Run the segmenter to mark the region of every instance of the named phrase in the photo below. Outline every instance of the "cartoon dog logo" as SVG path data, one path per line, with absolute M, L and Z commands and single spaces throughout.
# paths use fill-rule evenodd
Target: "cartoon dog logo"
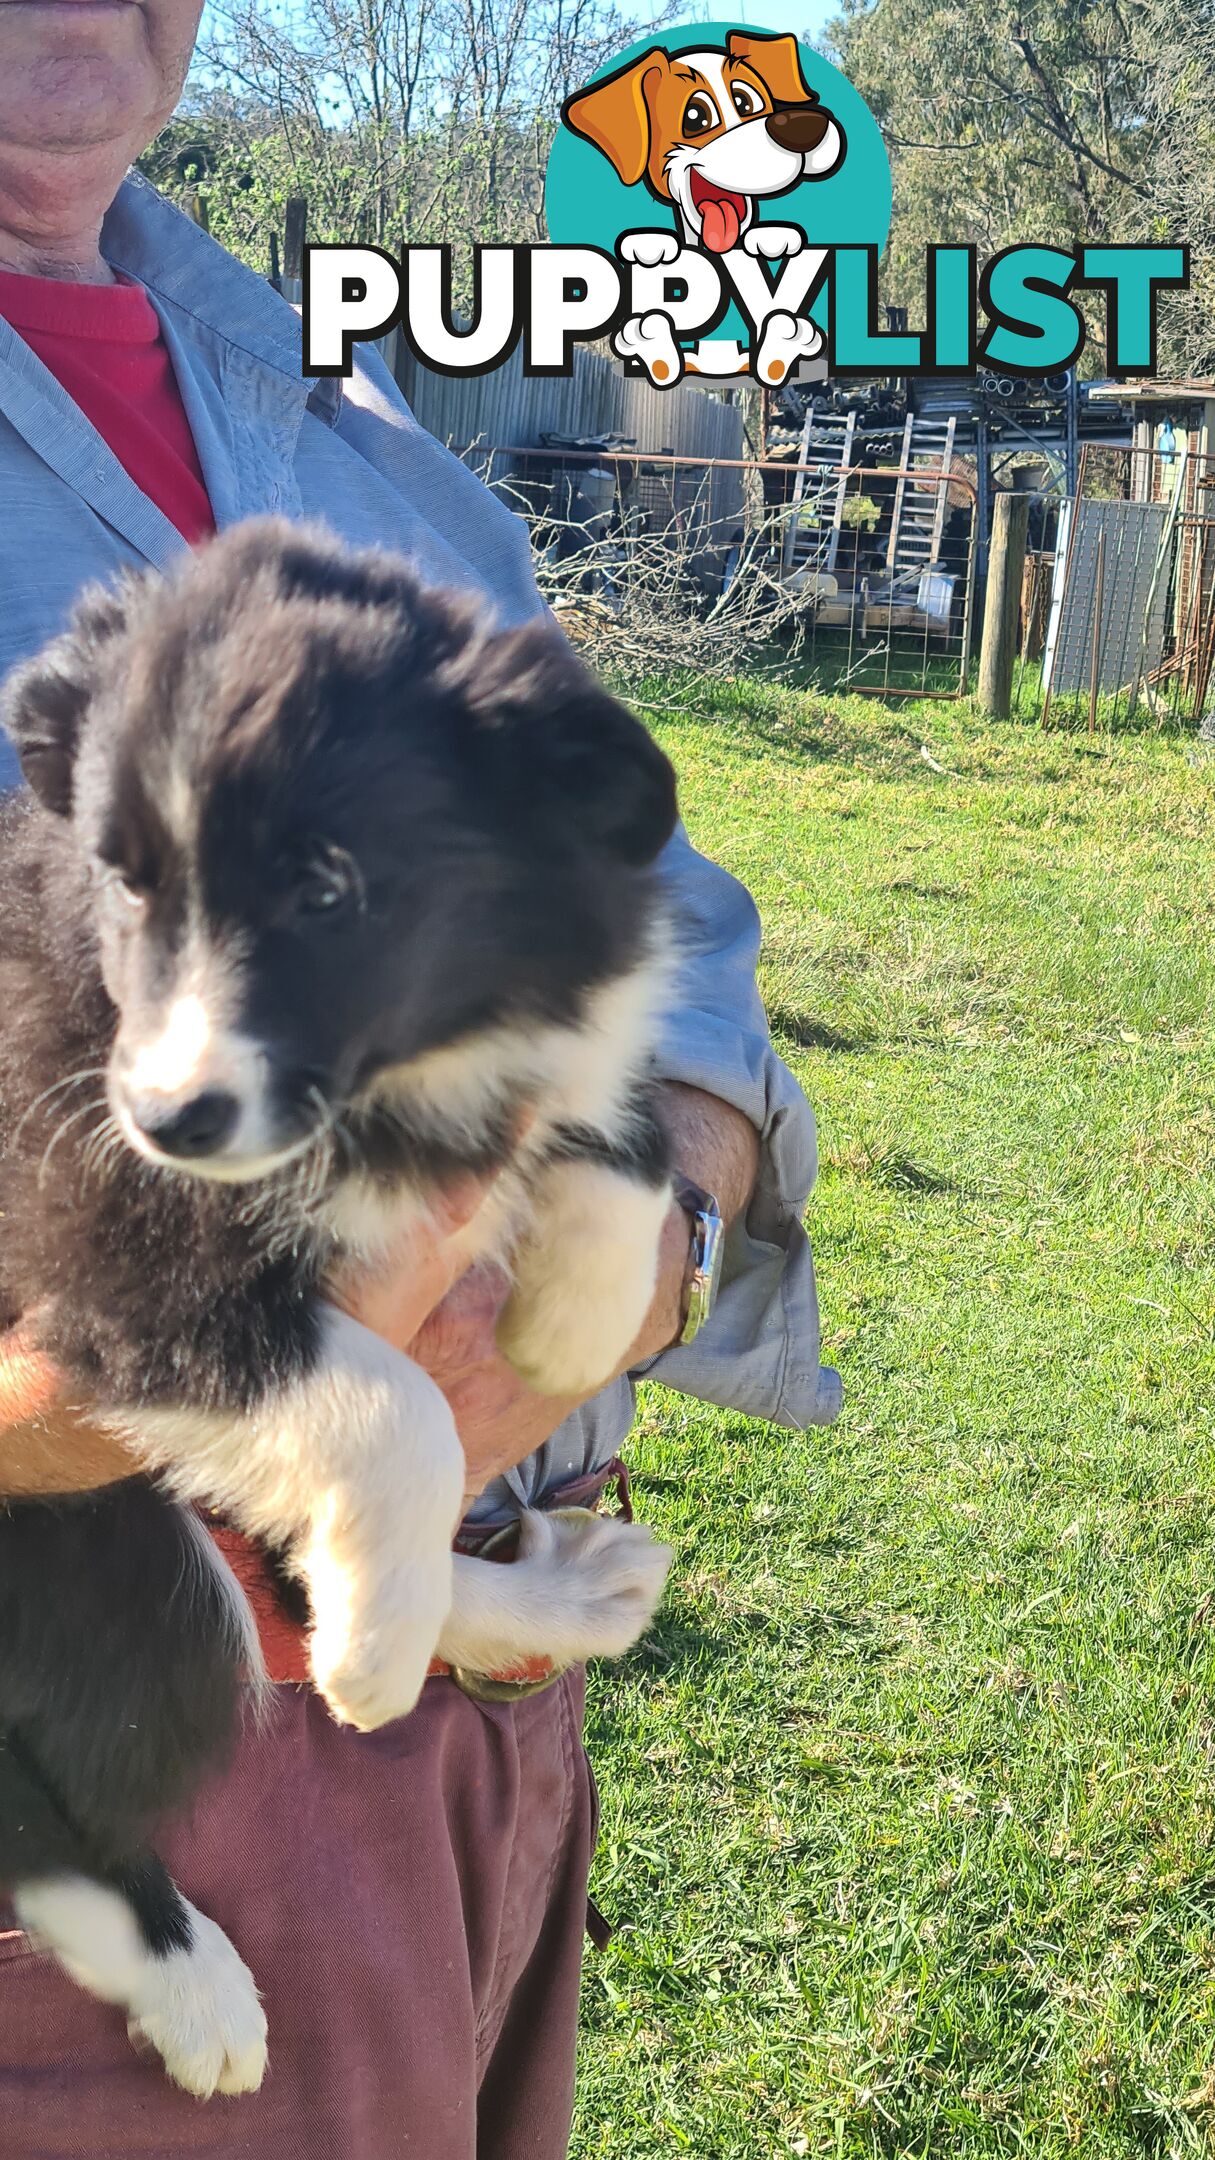
M 837 172 L 847 151 L 844 131 L 803 78 L 797 40 L 794 36 L 731 31 L 722 47 L 669 53 L 658 47 L 567 98 L 561 112 L 565 125 L 603 152 L 627 187 L 643 181 L 652 197 L 675 210 L 679 234 L 648 232 L 622 236 L 621 252 L 625 259 L 651 264 L 674 261 L 684 245 L 724 258 L 741 245 L 748 256 L 773 260 L 803 252 L 807 238 L 799 226 L 757 223 L 756 204 Z M 821 336 L 809 320 L 783 313 L 766 320 L 756 360 L 762 379 L 774 380 L 781 357 L 787 366 L 821 348 Z M 654 371 L 652 342 L 663 337 L 652 316 L 627 321 L 614 339 L 617 351 L 642 359 L 656 380 L 672 379 L 669 363 Z M 694 355 L 675 354 L 674 373 L 695 364 Z

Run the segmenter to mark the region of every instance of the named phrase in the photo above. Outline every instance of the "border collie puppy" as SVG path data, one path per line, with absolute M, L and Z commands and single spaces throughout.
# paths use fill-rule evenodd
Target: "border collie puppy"
M 30 786 L 0 813 L 0 1318 L 35 1313 L 41 1342 L 134 1449 L 150 1474 L 76 1500 L 16 1504 L 0 1514 L 0 1874 L 21 1920 L 85 1988 L 119 2006 L 181 2084 L 200 2095 L 254 2089 L 265 2068 L 265 2025 L 253 1980 L 222 1932 L 181 1898 L 149 1845 L 157 1820 L 186 1802 L 231 1741 L 257 1655 L 249 1611 L 190 1504 L 206 1501 L 284 1553 L 309 1596 L 312 1673 L 336 1717 L 366 1730 L 411 1709 L 434 1651 L 468 1669 L 623 1652 L 653 1614 L 670 1555 L 643 1530 L 608 1520 L 527 1515 L 514 1566 L 452 1556 L 464 1464 L 448 1405 L 429 1375 L 322 1299 L 322 1279 L 340 1257 L 401 1253 L 442 1181 L 464 1170 L 501 1173 L 464 1239 L 468 1256 L 508 1256 L 513 1280 L 499 1341 L 520 1374 L 550 1393 L 591 1392 L 625 1357 L 651 1299 L 670 1178 L 646 1083 L 666 943 L 652 866 L 675 821 L 673 773 L 640 724 L 594 683 L 547 623 L 497 633 L 471 600 L 424 589 L 405 565 L 272 520 L 218 538 L 175 574 L 85 596 L 67 633 L 10 679 L 0 709 Z

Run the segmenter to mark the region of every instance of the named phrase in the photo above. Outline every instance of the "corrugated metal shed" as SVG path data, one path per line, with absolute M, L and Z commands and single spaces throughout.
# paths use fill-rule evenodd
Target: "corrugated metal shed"
M 710 458 L 739 458 L 746 455 L 742 406 L 688 384 L 657 391 L 642 377 L 627 377 L 606 357 L 575 347 L 570 378 L 525 377 L 519 347 L 504 367 L 484 376 L 458 378 L 438 374 L 422 366 L 402 343 L 395 370 L 399 384 L 421 425 L 460 452 L 474 444 L 538 446 L 544 432 L 578 435 L 618 433 L 635 438 L 638 450 Z

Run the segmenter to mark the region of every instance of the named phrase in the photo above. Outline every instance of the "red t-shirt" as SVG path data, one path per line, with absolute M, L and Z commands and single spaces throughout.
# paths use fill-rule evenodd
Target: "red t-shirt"
M 127 281 L 106 287 L 0 272 L 0 314 L 21 336 L 87 417 L 141 491 L 153 501 L 191 546 L 214 532 L 214 519 L 190 426 L 156 312 L 143 288 Z

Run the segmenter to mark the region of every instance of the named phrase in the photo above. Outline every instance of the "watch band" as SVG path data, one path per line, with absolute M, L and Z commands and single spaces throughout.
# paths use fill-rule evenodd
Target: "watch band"
M 688 1310 L 678 1341 L 680 1345 L 691 1344 L 707 1322 L 716 1301 L 724 1249 L 725 1227 L 717 1198 L 678 1172 L 672 1180 L 676 1200 L 688 1217 L 691 1231 L 691 1265 L 688 1290 Z

